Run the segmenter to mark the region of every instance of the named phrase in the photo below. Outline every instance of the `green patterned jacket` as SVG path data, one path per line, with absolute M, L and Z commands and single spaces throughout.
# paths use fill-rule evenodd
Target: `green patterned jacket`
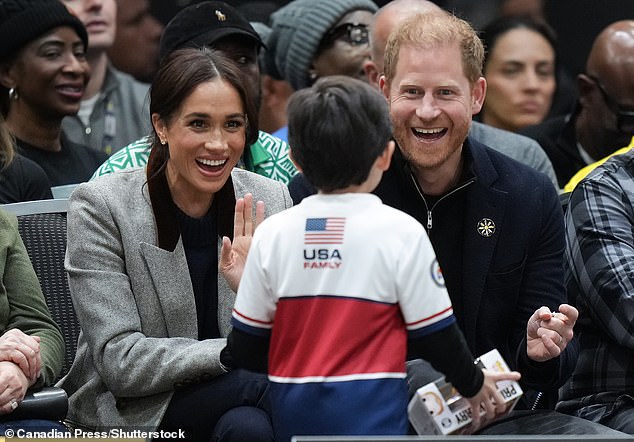
M 280 182 L 287 185 L 297 171 L 288 155 L 289 147 L 286 142 L 265 132 L 260 131 L 257 141 L 245 151 L 239 167 Z M 112 155 L 96 171 L 90 179 L 124 170 L 144 167 L 147 163 L 150 151 L 150 141 L 147 136 L 126 146 Z

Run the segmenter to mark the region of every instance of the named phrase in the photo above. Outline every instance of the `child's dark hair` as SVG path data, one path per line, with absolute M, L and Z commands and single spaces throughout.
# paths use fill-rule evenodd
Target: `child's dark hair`
M 379 92 L 368 84 L 354 78 L 345 76 L 330 76 L 319 79 L 312 87 L 299 90 L 292 95 L 288 105 L 288 119 L 289 143 L 293 159 L 302 170 L 309 182 L 321 191 L 330 192 L 353 185 L 359 185 L 367 179 L 373 163 L 384 151 L 391 136 L 391 126 L 387 102 Z

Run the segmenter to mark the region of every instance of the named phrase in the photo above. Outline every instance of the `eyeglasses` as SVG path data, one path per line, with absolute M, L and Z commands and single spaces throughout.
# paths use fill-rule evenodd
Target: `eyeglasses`
M 344 23 L 332 29 L 325 34 L 319 46 L 323 48 L 333 45 L 336 40 L 342 40 L 354 46 L 357 46 L 369 43 L 369 33 L 367 25 L 356 23 Z
M 607 105 L 617 117 L 617 127 L 620 132 L 625 133 L 634 133 L 634 109 L 626 109 L 617 103 L 616 100 L 609 95 L 599 80 L 599 79 L 592 75 L 586 73 L 586 75 L 591 81 L 595 83 Z

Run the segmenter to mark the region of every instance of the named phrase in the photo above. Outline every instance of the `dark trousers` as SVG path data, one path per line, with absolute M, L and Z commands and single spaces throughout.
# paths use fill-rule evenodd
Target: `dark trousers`
M 622 394 L 607 392 L 561 402 L 557 405 L 557 410 L 565 413 L 599 423 L 616 430 L 630 434 L 634 434 L 634 396 L 626 394 Z
M 272 442 L 274 439 L 268 404 L 268 380 L 266 375 L 237 369 L 206 382 L 195 384 L 176 391 L 171 400 L 158 430 L 174 431 L 185 430 L 187 440 L 204 441 L 241 442 Z

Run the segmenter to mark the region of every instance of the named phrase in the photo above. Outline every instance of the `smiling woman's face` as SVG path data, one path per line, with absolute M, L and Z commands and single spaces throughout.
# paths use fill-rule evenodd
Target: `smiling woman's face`
M 54 117 L 60 119 L 68 115 L 73 115 L 78 112 L 85 87 L 89 79 L 90 69 L 86 60 L 84 44 L 73 28 L 66 26 L 56 28 L 31 42 L 22 49 L 4 74 L 5 78 L 3 82 L 5 86 L 15 88 L 21 98 L 19 105 L 29 107 L 30 113 L 48 118 Z
M 237 90 L 227 82 L 218 79 L 199 84 L 183 102 L 180 108 L 168 122 L 163 120 L 155 113 L 152 118 L 156 132 L 169 150 L 169 159 L 167 163 L 167 179 L 174 202 L 187 214 L 194 217 L 203 216 L 211 206 L 214 194 L 223 187 L 242 154 L 246 140 L 246 119 L 244 106 Z

